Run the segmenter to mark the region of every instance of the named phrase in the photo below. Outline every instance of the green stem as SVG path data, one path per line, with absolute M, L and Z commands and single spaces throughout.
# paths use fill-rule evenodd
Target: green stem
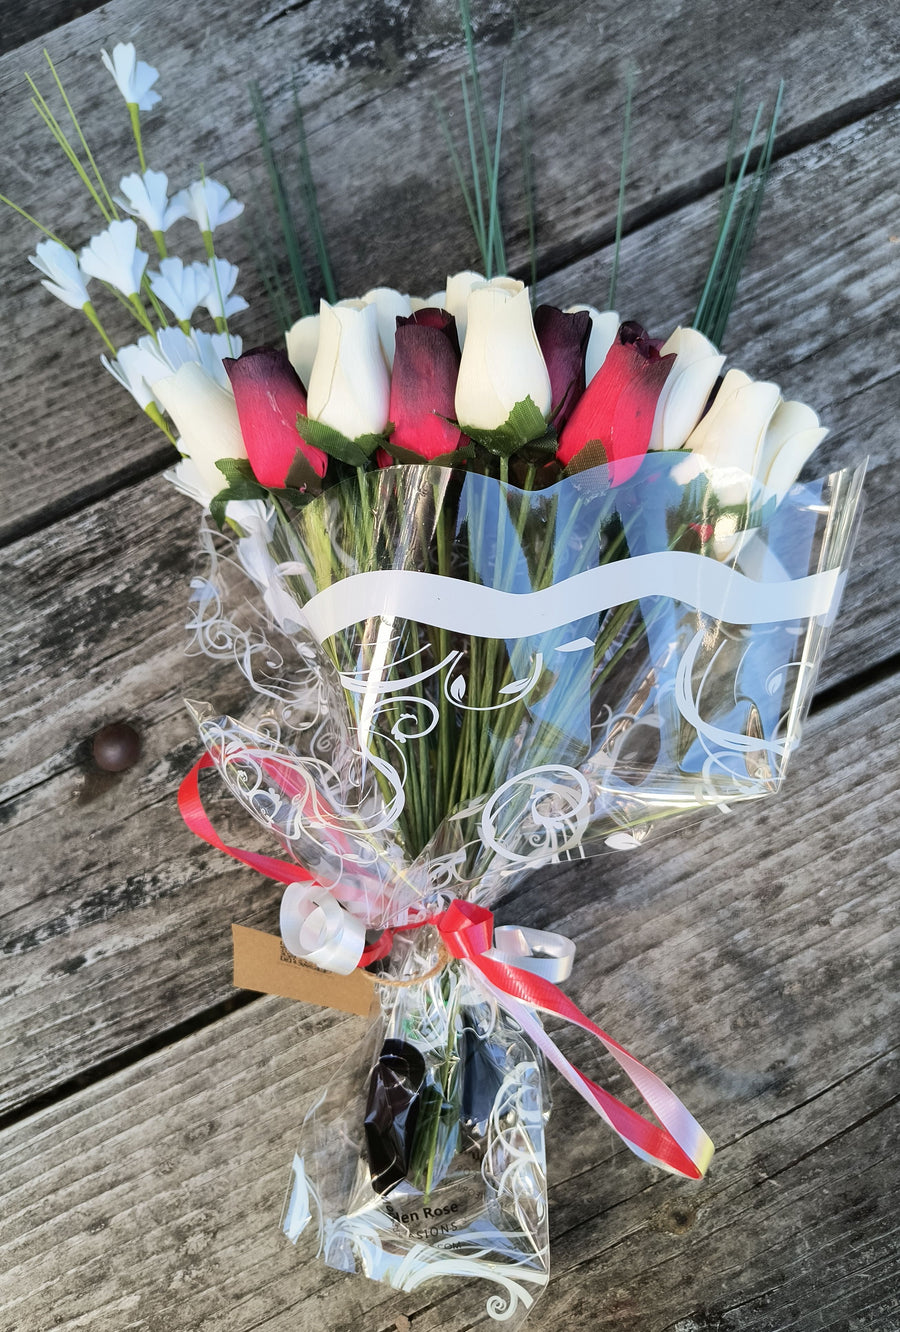
M 65 245 L 61 238 L 45 226 L 29 213 L 6 196 L 0 193 L 0 202 L 11 209 L 37 228 L 50 239 L 61 245 Z
M 132 130 L 142 174 L 146 172 L 147 167 L 142 145 L 139 108 L 137 103 L 127 103 L 131 121 Z
M 133 293 L 128 299 L 129 304 L 138 320 L 142 325 L 151 335 L 155 337 L 156 331 L 147 314 L 139 295 Z
M 82 308 L 83 312 L 100 336 L 109 351 L 112 353 L 114 358 L 117 354 L 117 349 L 115 345 L 109 337 L 100 321 L 95 309 L 92 303 L 88 300 Z

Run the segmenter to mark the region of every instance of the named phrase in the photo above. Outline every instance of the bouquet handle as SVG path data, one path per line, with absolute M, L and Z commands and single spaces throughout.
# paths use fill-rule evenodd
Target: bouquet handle
M 699 1179 L 705 1174 L 715 1149 L 710 1138 L 668 1086 L 582 1012 L 553 982 L 521 966 L 521 957 L 509 957 L 493 948 L 493 914 L 486 908 L 457 898 L 445 911 L 417 922 L 413 928 L 432 925 L 449 954 L 473 970 L 479 984 L 518 1024 L 552 1064 L 637 1156 L 649 1163 L 686 1178 Z M 621 1067 L 659 1121 L 656 1125 L 595 1083 L 570 1062 L 545 1031 L 535 1013 L 548 1012 L 586 1030 L 598 1040 Z M 200 757 L 182 781 L 178 796 L 179 809 L 189 829 L 204 841 L 259 872 L 284 884 L 309 880 L 312 876 L 298 864 L 228 846 L 219 836 L 205 812 L 199 792 L 199 773 L 216 765 L 208 753 Z M 388 951 L 391 931 L 385 931 L 378 943 L 378 957 Z

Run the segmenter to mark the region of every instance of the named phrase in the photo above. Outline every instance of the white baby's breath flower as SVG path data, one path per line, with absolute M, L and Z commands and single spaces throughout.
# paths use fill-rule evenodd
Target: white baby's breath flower
M 192 219 L 202 232 L 214 232 L 217 227 L 239 216 L 244 211 L 244 205 L 232 197 L 227 187 L 213 179 L 207 179 L 192 182 L 186 189 L 180 191 L 174 196 L 173 203 L 184 207 L 184 214 Z
M 83 271 L 89 275 L 110 284 L 127 297 L 136 295 L 140 289 L 142 275 L 149 256 L 137 246 L 137 227 L 135 221 L 129 220 L 111 222 L 106 230 L 93 237 L 87 247 L 81 251 L 80 260 Z
M 113 48 L 112 58 L 104 48 L 100 53 L 104 64 L 112 75 L 126 103 L 137 106 L 142 112 L 151 109 L 160 99 L 159 94 L 151 90 L 158 77 L 158 71 L 144 62 L 137 60 L 134 43 L 119 44 Z
M 120 184 L 121 197 L 117 196 L 115 202 L 133 216 L 139 217 L 153 233 L 165 233 L 172 224 L 186 214 L 186 207 L 175 200 L 169 201 L 167 195 L 167 174 L 148 169 L 142 174 L 132 173 L 122 178 Z
M 150 387 L 155 381 L 174 375 L 185 363 L 199 364 L 219 386 L 230 391 L 229 381 L 223 365 L 223 357 L 241 355 L 242 340 L 234 335 L 209 334 L 197 329 L 186 335 L 179 327 L 159 329 L 155 337 L 144 335 L 137 342 L 120 348 L 112 361 L 104 355 L 101 359 L 104 366 L 132 396 L 143 410 L 152 402 L 161 407 Z
M 55 240 L 47 240 L 37 244 L 35 256 L 29 256 L 29 262 L 47 276 L 40 284 L 73 309 L 82 309 L 90 300 L 87 290 L 87 280 L 82 272 L 76 254 Z
M 200 355 L 192 334 L 186 334 L 179 328 L 170 327 L 158 330 L 155 337 L 147 335 L 140 338 L 137 344 L 147 358 L 146 378 L 149 384 L 162 377 L 173 374 L 184 364 L 200 361 Z
M 206 264 L 195 263 L 186 267 L 180 259 L 172 257 L 161 260 L 158 272 L 150 272 L 149 277 L 150 286 L 154 294 L 173 314 L 177 320 L 189 320 L 197 306 L 204 302 L 209 292 L 210 274 Z
M 231 294 L 238 276 L 238 267 L 221 258 L 216 257 L 208 261 L 208 265 L 193 265 L 207 271 L 208 283 L 207 293 L 201 302 L 213 318 L 226 318 L 248 308 L 248 304 L 243 298 Z

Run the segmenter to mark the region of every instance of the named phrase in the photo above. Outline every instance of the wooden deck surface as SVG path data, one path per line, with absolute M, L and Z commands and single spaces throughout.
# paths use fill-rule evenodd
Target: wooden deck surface
M 632 165 L 618 309 L 662 332 L 690 313 L 711 246 L 734 87 L 743 80 L 748 104 L 788 83 L 776 161 L 758 238 L 725 342 L 732 362 L 814 405 L 832 432 L 820 451 L 823 470 L 869 455 L 866 507 L 854 564 L 803 744 L 782 797 L 685 826 L 639 850 L 538 874 L 501 908 L 501 919 L 560 929 L 576 940 L 580 959 L 569 990 L 579 1005 L 674 1085 L 719 1147 L 707 1180 L 694 1186 L 658 1174 L 622 1149 L 577 1096 L 556 1080 L 549 1146 L 553 1279 L 528 1326 L 538 1332 L 598 1328 L 646 1332 L 899 1332 L 897 951 L 900 860 L 898 517 L 900 510 L 900 20 L 885 2 L 733 4 L 671 0 L 649 6 L 521 0 L 518 13 L 534 126 L 541 292 L 548 300 L 603 302 L 608 284 L 626 68 L 636 68 Z M 37 234 L 7 213 L 0 231 L 3 659 L 4 711 L 0 841 L 0 1332 L 339 1332 L 460 1332 L 487 1325 L 478 1291 L 401 1293 L 318 1266 L 302 1268 L 277 1223 L 301 1114 L 362 1022 L 308 1006 L 235 992 L 230 984 L 230 922 L 276 928 L 278 889 L 194 840 L 178 819 L 174 793 L 199 748 L 181 698 L 184 612 L 197 513 L 160 478 L 171 452 L 97 363 L 93 339 L 41 289 L 24 259 Z M 28 104 L 25 69 L 48 87 L 41 46 L 56 60 L 100 161 L 114 170 L 127 154 L 128 128 L 95 54 L 123 39 L 159 69 L 163 101 L 144 126 L 150 161 L 186 184 L 200 164 L 248 199 L 264 182 L 244 82 L 258 76 L 279 136 L 289 129 L 288 67 L 300 74 L 321 204 L 343 295 L 381 283 L 427 292 L 476 258 L 431 108 L 435 90 L 452 105 L 462 57 L 452 0 L 251 0 L 241 3 L 114 0 L 79 17 L 53 0 L 26 7 L 0 3 L 0 189 L 81 245 L 92 231 L 90 213 Z M 125 718 L 141 732 L 141 761 L 116 778 L 93 769 L 89 742 L 100 725 Z M 494 89 L 513 25 L 509 0 L 476 0 L 475 13 L 486 83 Z M 273 331 L 239 227 L 225 236 L 252 311 L 233 323 L 248 345 Z M 513 152 L 506 192 L 514 268 L 525 264 L 525 235 Z M 217 820 L 236 837 L 263 845 L 224 797 L 210 797 Z M 573 1060 L 591 1062 L 587 1039 L 565 1035 Z

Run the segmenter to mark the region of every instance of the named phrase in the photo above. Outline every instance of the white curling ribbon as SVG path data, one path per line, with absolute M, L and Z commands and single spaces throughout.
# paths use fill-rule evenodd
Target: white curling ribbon
M 484 955 L 493 960 L 537 975 L 554 984 L 559 984 L 569 978 L 573 969 L 576 947 L 573 941 L 558 933 L 519 926 L 500 926 L 493 929 L 493 947 Z
M 350 975 L 359 964 L 365 945 L 365 926 L 360 919 L 343 908 L 327 889 L 314 882 L 296 882 L 288 885 L 283 895 L 280 910 L 280 931 L 285 946 L 292 954 L 321 968 L 342 975 Z
M 627 1075 L 659 1121 L 704 1175 L 714 1152 L 713 1143 L 700 1125 L 666 1084 L 619 1045 L 603 1036 L 601 1042 Z M 681 1173 L 674 1166 L 642 1149 L 621 1126 L 616 1126 L 590 1084 L 562 1053 L 545 1031 L 533 1008 L 493 985 L 479 971 L 478 982 L 522 1028 L 548 1060 L 637 1156 L 649 1163 L 677 1175 Z
M 746 625 L 774 623 L 829 615 L 846 575 L 836 568 L 785 582 L 758 582 L 709 557 L 686 552 L 668 551 L 645 554 L 591 569 L 544 589 L 527 593 L 514 593 L 441 575 L 412 570 L 379 570 L 351 575 L 318 592 L 304 607 L 308 624 L 319 642 L 373 616 L 402 618 L 452 632 L 491 638 L 519 639 L 544 634 L 610 608 L 652 596 L 666 596 L 727 623 Z

